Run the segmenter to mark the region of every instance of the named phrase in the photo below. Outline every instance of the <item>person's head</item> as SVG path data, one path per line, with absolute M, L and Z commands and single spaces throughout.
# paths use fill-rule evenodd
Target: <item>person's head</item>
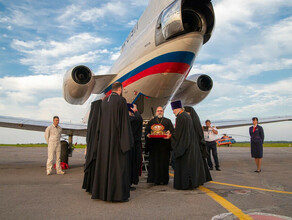
M 171 105 L 174 115 L 178 115 L 178 114 L 182 109 L 182 104 L 180 100 L 172 102 L 171 101 Z
M 258 123 L 258 118 L 257 117 L 253 117 L 252 119 L 253 125 L 257 125 Z
M 58 116 L 54 116 L 53 119 L 53 124 L 57 127 L 59 123 L 59 117 Z
M 192 107 L 188 106 L 184 106 L 184 111 L 190 115 L 191 115 Z
M 112 92 L 114 92 L 122 96 L 122 90 L 123 88 L 122 83 L 121 83 L 117 81 L 116 82 L 112 84 Z
M 162 118 L 164 115 L 164 109 L 160 106 L 159 105 L 156 109 L 156 114 L 155 114 L 158 118 Z
M 209 127 L 211 126 L 211 122 L 208 118 L 205 122 L 205 124 L 208 128 Z

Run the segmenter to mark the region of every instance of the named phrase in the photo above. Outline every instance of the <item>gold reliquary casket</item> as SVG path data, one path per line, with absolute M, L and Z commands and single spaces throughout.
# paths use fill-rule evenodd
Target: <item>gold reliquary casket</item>
M 165 133 L 165 127 L 161 124 L 153 124 L 151 127 L 151 131 L 150 138 L 164 138 L 168 136 Z

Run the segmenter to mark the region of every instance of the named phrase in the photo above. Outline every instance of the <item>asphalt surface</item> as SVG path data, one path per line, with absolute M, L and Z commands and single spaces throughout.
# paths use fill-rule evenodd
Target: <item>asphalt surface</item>
M 155 186 L 147 184 L 144 172 L 136 191 L 131 191 L 131 196 L 129 202 L 123 203 L 113 203 L 96 200 L 92 200 L 90 195 L 81 189 L 83 179 L 84 149 L 76 149 L 73 153 L 73 157 L 69 158 L 70 169 L 66 171 L 66 175 L 56 175 L 46 176 L 45 166 L 47 157 L 47 148 L 34 148 L 0 147 L 0 219 L 201 219 L 238 219 L 218 202 L 199 189 L 183 191 L 172 189 L 173 180 L 172 176 L 168 186 Z M 251 157 L 249 148 L 219 147 L 218 152 L 222 171 L 211 171 L 213 182 L 204 184 L 206 188 L 212 191 L 221 198 L 228 201 L 244 213 L 256 219 L 292 219 L 292 148 L 265 148 L 262 169 L 262 173 L 254 173 L 255 165 Z M 234 184 L 244 187 L 221 185 L 215 182 Z M 245 188 L 244 186 L 260 188 L 264 190 Z M 264 189 L 277 190 L 282 192 L 269 192 Z M 256 217 L 265 213 L 270 217 Z M 274 215 L 287 216 L 280 218 Z

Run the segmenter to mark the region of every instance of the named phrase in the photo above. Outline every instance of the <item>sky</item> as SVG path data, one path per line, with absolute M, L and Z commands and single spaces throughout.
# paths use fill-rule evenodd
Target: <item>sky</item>
M 0 0 L 0 115 L 35 119 L 40 120 L 49 120 L 55 115 L 59 115 L 61 120 L 65 122 L 80 123 L 90 104 L 91 99 L 82 106 L 74 106 L 69 104 L 63 99 L 62 90 L 63 76 L 67 70 L 74 66 L 82 64 L 91 68 L 95 74 L 105 74 L 118 57 L 120 48 L 129 33 L 147 6 L 148 0 L 127 0 L 81 1 L 71 0 L 55 1 L 18 0 L 8 1 Z M 208 97 L 200 103 L 194 107 L 202 120 L 245 119 L 267 117 L 292 115 L 292 1 L 282 0 L 214 0 L 213 3 L 216 19 L 215 29 L 209 42 L 203 46 L 189 75 L 203 73 L 209 75 L 213 80 L 214 86 Z M 23 131 L 12 129 L 0 128 L 0 143 L 43 143 L 44 139 L 42 132 Z M 281 140 L 292 141 L 292 122 L 268 124 L 263 125 L 267 140 L 277 141 Z M 248 127 L 226 129 L 218 132 L 232 135 L 239 141 L 248 141 Z M 166 116 L 174 120 L 169 105 L 166 109 Z M 76 137 L 73 141 L 84 142 L 84 138 Z

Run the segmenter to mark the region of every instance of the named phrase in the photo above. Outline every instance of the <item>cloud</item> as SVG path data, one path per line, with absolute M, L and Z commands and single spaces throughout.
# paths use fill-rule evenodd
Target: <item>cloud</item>
M 132 0 L 130 1 L 131 5 L 140 7 L 142 6 L 146 7 L 144 6 L 147 6 L 149 1 L 152 1 L 150 0 Z
M 259 23 L 267 24 L 265 22 L 269 23 L 273 17 L 277 14 L 283 9 L 290 7 L 292 7 L 292 3 L 284 0 L 272 0 L 268 1 L 262 0 L 256 1 L 250 0 L 242 1 L 223 0 L 214 3 L 214 8 L 216 16 L 216 28 L 217 34 L 224 35 L 225 32 L 228 36 L 229 32 L 234 33 L 242 33 L 242 27 L 246 30 L 251 29 L 258 29 L 262 27 Z
M 38 118 L 42 119 L 46 119 L 51 118 L 55 115 L 58 115 L 63 122 L 82 123 L 82 118 L 86 113 L 88 109 L 87 110 L 88 102 L 83 105 L 72 105 L 68 103 L 61 97 L 51 97 L 53 98 L 48 98 L 41 101 L 38 106 L 38 110 L 36 111 L 37 115 Z
M 33 103 L 37 103 L 41 98 L 47 97 L 51 94 L 55 95 L 59 93 L 62 87 L 62 80 L 63 80 L 61 75 L 28 75 L 30 76 L 16 77 L 8 77 L 0 78 L 0 89 L 1 101 L 4 105 L 8 103 L 13 105 L 21 103 L 24 107 Z
M 8 16 L 2 15 L 2 17 L 0 19 L 0 23 L 9 24 L 7 27 L 8 29 L 12 29 L 12 26 L 10 25 L 21 26 L 29 26 L 36 22 L 29 16 L 31 14 L 29 13 L 24 13 L 30 11 L 28 8 L 22 7 L 16 7 L 14 6 L 13 8 L 9 10 L 10 12 Z
M 242 85 L 238 83 L 218 82 L 215 84 L 213 89 L 207 99 L 198 105 L 196 107 L 203 118 L 211 117 L 213 119 L 233 119 L 246 118 L 256 115 L 262 116 L 260 117 L 275 115 L 291 115 L 292 101 L 292 89 L 290 85 L 292 84 L 292 77 L 282 80 L 265 84 L 256 84 Z
M 220 8 L 220 4 L 226 7 L 226 14 L 231 10 L 227 5 L 230 4 L 230 8 L 237 7 L 232 15 L 226 15 L 225 19 L 224 22 L 218 22 L 210 42 L 204 45 L 201 53 L 198 58 L 197 63 L 191 73 L 200 72 L 207 73 L 220 79 L 229 80 L 236 80 L 245 79 L 251 76 L 261 74 L 266 71 L 274 71 L 292 68 L 292 50 L 290 46 L 292 42 L 292 16 L 281 19 L 271 21 L 268 25 L 263 20 L 256 20 L 261 7 L 266 8 L 267 6 L 261 2 L 256 3 L 252 8 L 249 1 L 241 1 L 235 4 L 230 1 L 225 0 L 218 3 L 219 9 L 216 13 L 220 20 L 220 13 L 223 13 Z M 284 4 L 280 0 L 278 5 L 273 2 L 269 6 L 275 6 L 274 9 L 267 10 L 267 13 L 276 13 Z M 247 31 L 245 26 L 250 21 L 256 24 Z M 226 28 L 226 24 L 234 26 L 229 30 L 221 30 Z M 240 17 L 239 20 L 227 17 L 229 16 L 236 16 Z M 237 10 L 244 11 L 241 19 L 240 12 L 236 15 Z M 213 65 L 209 60 L 217 60 Z M 246 7 L 251 7 L 252 9 L 248 11 Z M 235 33 L 230 30 L 236 30 Z M 257 29 L 257 26 L 262 27 Z M 219 16 L 217 13 L 219 10 Z
M 21 58 L 20 61 L 23 64 L 29 66 L 32 71 L 37 74 L 50 74 L 63 73 L 70 67 L 79 63 L 92 63 L 97 61 L 100 56 L 105 54 L 109 54 L 109 51 L 105 49 L 98 49 L 103 45 L 109 43 L 108 39 L 99 37 L 94 35 L 90 33 L 80 33 L 82 34 L 75 35 L 62 42 L 53 40 L 47 41 L 38 40 L 36 41 L 26 41 L 14 39 L 12 42 L 11 47 L 23 54 L 24 58 Z
M 94 22 L 98 21 L 98 19 L 107 17 L 109 18 L 118 17 L 122 17 L 126 15 L 127 13 L 127 6 L 123 2 L 117 1 L 119 2 L 109 2 L 105 4 L 101 5 L 101 7 L 95 7 L 89 8 L 85 6 L 80 8 L 80 4 L 76 5 L 74 4 L 67 7 L 64 13 L 60 16 L 59 16 L 58 20 L 63 21 L 70 21 L 71 24 L 82 22 Z
M 97 70 L 96 72 L 95 70 L 95 75 L 99 75 L 112 74 L 110 73 L 109 72 L 109 71 L 111 67 L 112 66 L 108 66 L 100 65 Z
M 111 60 L 115 61 L 116 60 L 118 59 L 120 55 L 120 51 L 116 52 L 111 55 Z
M 132 27 L 136 24 L 138 20 L 137 19 L 133 19 L 135 20 L 130 20 L 132 21 L 128 22 L 128 25 Z

